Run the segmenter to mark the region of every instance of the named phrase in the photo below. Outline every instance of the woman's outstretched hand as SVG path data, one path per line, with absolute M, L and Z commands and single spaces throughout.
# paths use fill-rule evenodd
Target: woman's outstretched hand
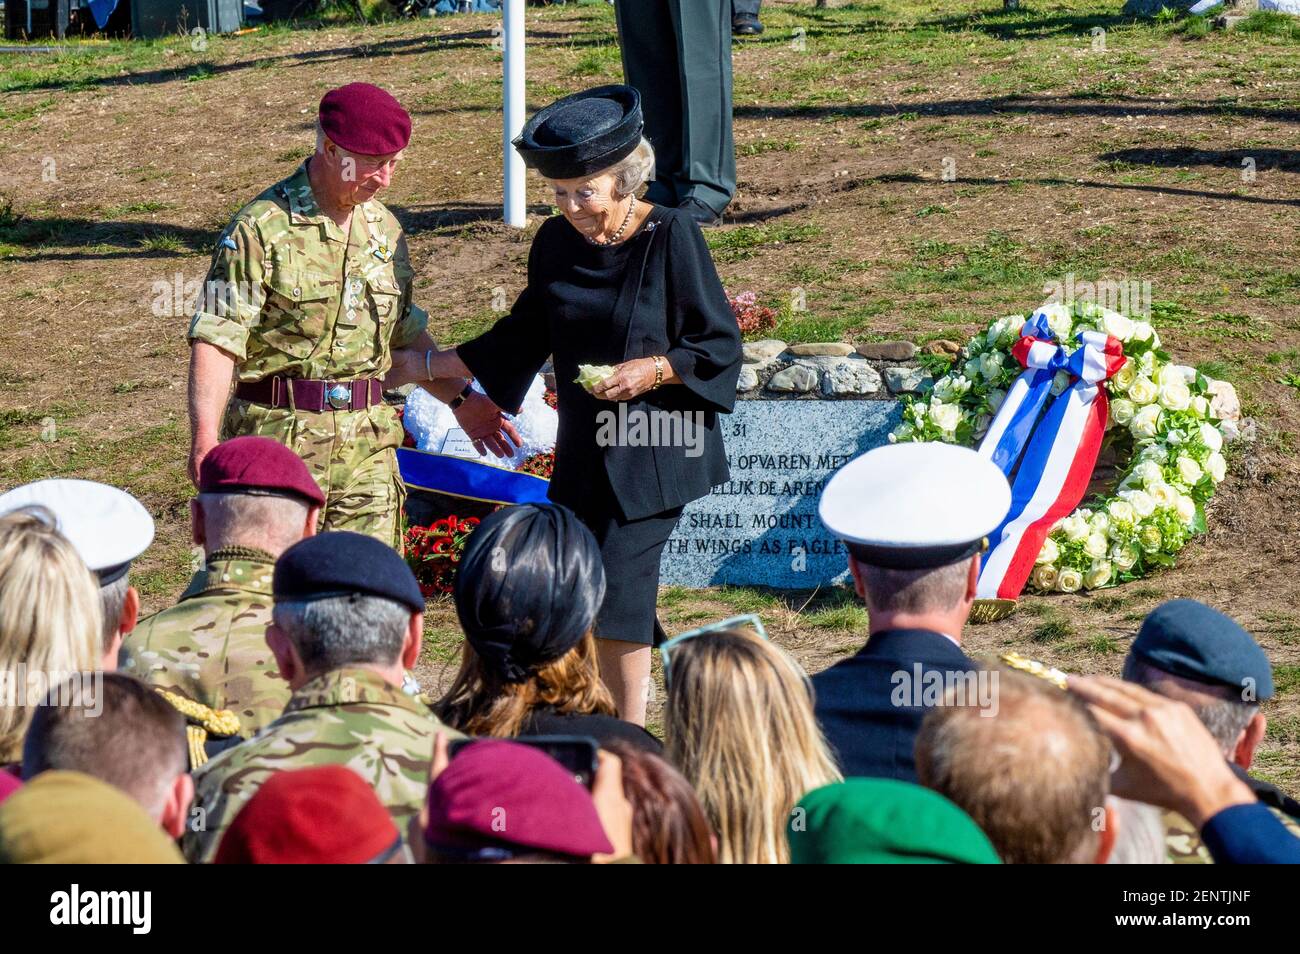
M 501 409 L 484 394 L 473 390 L 454 412 L 457 422 L 474 443 L 475 447 L 481 454 L 487 451 L 500 458 L 511 457 L 523 442 L 514 425 L 505 418 Z

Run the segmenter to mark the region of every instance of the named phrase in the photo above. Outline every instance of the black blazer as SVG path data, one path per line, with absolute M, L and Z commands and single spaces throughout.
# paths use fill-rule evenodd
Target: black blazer
M 570 290 L 584 281 L 576 277 L 583 239 L 560 215 L 542 224 L 530 249 L 527 286 L 507 316 L 456 350 L 495 403 L 511 413 L 519 408 L 536 372 L 553 355 L 558 402 L 559 428 L 549 497 L 578 510 L 600 494 L 602 468 L 626 519 L 633 520 L 668 511 L 703 496 L 730 478 L 718 415 L 732 411 L 742 358 L 740 331 L 697 222 L 676 210 L 656 206 L 643 226 L 628 243 L 626 265 L 598 295 L 573 296 Z M 580 364 L 608 365 L 663 354 L 683 381 L 625 402 L 628 412 L 668 411 L 699 426 L 698 436 L 658 446 L 625 442 L 603 447 L 597 440 L 599 413 L 619 411 L 620 402 L 598 400 L 575 382 Z M 613 302 L 612 309 L 588 302 Z
M 925 630 L 885 630 L 871 636 L 861 651 L 814 676 L 815 714 L 831 746 L 836 750 L 844 776 L 870 776 L 917 782 L 913 745 L 927 707 L 894 704 L 894 696 L 902 684 L 893 674 L 904 673 L 914 682 L 915 665 L 920 663 L 922 676 L 928 672 L 967 672 L 980 668 L 944 635 Z

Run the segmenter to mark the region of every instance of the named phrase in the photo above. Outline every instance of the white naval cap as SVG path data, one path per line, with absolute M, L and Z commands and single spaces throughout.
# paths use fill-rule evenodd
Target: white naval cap
M 912 442 L 878 446 L 844 465 L 827 483 L 819 502 L 819 515 L 824 525 L 847 543 L 850 552 L 862 563 L 897 569 L 918 569 L 946 565 L 969 557 L 987 547 L 987 536 L 999 526 L 1011 506 L 1011 490 L 1006 478 L 997 466 L 971 449 L 938 442 Z
M 131 562 L 149 546 L 154 536 L 154 521 L 142 504 L 131 495 L 115 487 L 92 481 L 72 479 L 47 479 L 20 486 L 0 496 L 0 515 L 28 507 L 43 507 L 54 516 L 56 529 L 72 544 L 87 566 L 99 579 L 101 586 L 112 583 L 126 573 Z

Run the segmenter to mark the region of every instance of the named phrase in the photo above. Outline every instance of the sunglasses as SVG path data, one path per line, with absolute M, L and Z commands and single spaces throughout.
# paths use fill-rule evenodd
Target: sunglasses
M 768 636 L 760 618 L 754 614 L 743 614 L 679 634 L 659 645 L 662 663 L 665 687 L 669 684 L 671 654 L 675 647 L 688 640 L 704 635 L 734 628 L 749 627 L 762 639 L 767 640 Z

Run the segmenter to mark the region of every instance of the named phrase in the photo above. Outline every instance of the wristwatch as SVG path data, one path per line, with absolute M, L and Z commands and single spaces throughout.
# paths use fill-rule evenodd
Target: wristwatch
M 473 381 L 469 380 L 462 391 L 448 403 L 448 407 L 453 411 L 459 408 L 466 400 L 473 390 Z

